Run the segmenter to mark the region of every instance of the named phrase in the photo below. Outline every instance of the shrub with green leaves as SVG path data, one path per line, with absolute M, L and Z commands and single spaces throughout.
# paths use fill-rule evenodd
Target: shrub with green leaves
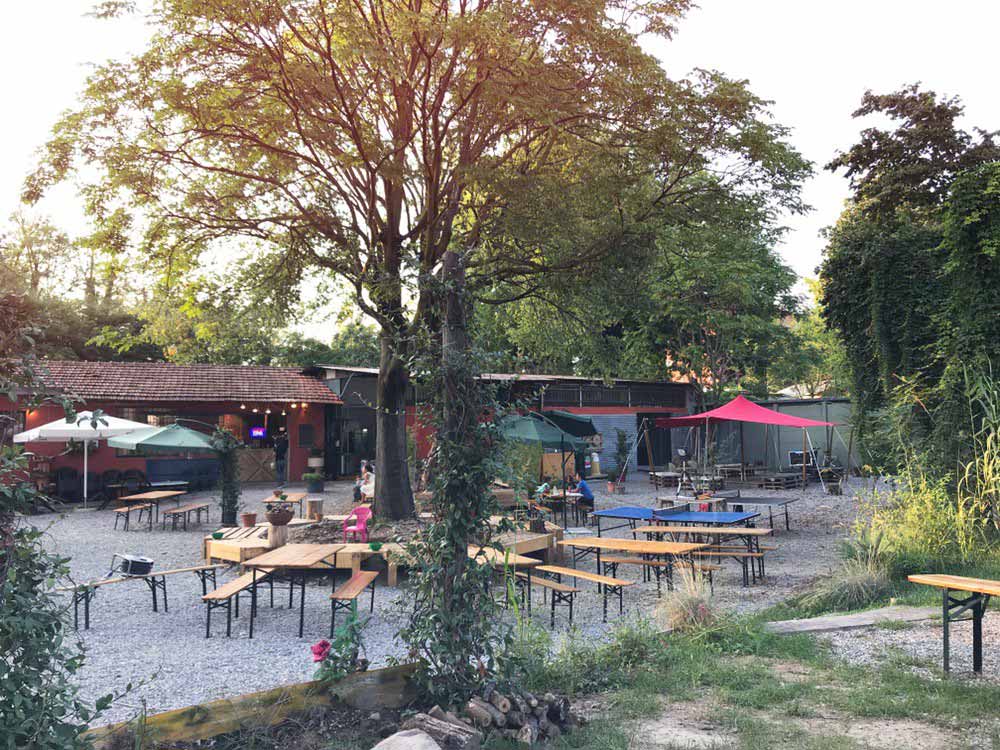
M 56 584 L 68 575 L 67 559 L 48 553 L 42 543 L 43 533 L 36 528 L 18 523 L 16 513 L 31 506 L 38 493 L 31 484 L 20 481 L 27 463 L 18 449 L 3 446 L 0 450 L 0 749 L 29 748 L 33 750 L 70 750 L 89 746 L 81 737 L 91 721 L 112 702 L 113 696 L 102 697 L 94 707 L 80 700 L 72 680 L 84 663 L 83 649 L 79 643 L 66 636 L 66 599 L 55 594 Z

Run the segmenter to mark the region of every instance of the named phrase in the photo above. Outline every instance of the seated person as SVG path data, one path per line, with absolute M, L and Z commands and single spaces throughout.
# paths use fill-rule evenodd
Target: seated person
M 575 484 L 575 491 L 581 495 L 580 502 L 581 504 L 593 507 L 594 505 L 594 496 L 592 491 L 583 477 L 578 473 L 574 474 Z
M 374 472 L 366 469 L 363 475 L 359 490 L 362 502 L 373 502 L 375 494 L 375 477 Z

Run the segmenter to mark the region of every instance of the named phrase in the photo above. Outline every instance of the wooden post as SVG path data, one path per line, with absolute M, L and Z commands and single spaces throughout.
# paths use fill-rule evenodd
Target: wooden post
M 268 529 L 268 537 L 267 541 L 270 548 L 275 548 L 283 546 L 287 543 L 288 533 L 288 529 L 287 525 L 277 526 L 271 525 Z
M 650 423 L 648 418 L 644 418 L 643 423 L 644 435 L 650 472 L 656 472 L 656 467 L 654 461 L 650 435 Z
M 802 473 L 803 489 L 805 489 L 807 485 L 807 468 L 806 464 L 807 446 L 807 435 L 806 428 L 802 428 L 802 434 L 803 438 L 802 445 Z

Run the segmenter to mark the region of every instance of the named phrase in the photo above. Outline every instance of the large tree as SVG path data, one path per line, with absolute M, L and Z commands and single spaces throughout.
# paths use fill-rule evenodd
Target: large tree
M 573 3 L 519 0 L 157 0 L 150 14 L 153 37 L 143 54 L 99 67 L 89 81 L 82 107 L 59 122 L 44 162 L 27 183 L 29 201 L 84 162 L 103 169 L 101 183 L 87 192 L 89 210 L 101 217 L 128 205 L 142 234 L 140 247 L 170 287 L 208 253 L 239 253 L 275 271 L 272 284 L 294 283 L 307 268 L 327 270 L 347 280 L 357 306 L 380 327 L 377 417 L 380 510 L 393 518 L 412 512 L 404 425 L 410 349 L 420 330 L 439 328 L 434 284 L 447 250 L 459 252 L 466 275 L 461 282 L 488 295 L 496 279 L 508 280 L 520 298 L 534 293 L 545 274 L 593 265 L 651 212 L 688 198 L 702 187 L 691 176 L 713 171 L 721 183 L 779 182 L 769 149 L 784 131 L 768 122 L 764 105 L 740 83 L 704 73 L 691 81 L 671 81 L 638 43 L 643 34 L 668 35 L 688 0 L 582 0 Z M 556 210 L 579 210 L 580 244 L 502 231 L 512 199 L 539 183 L 567 185 L 567 194 L 606 196 L 601 214 L 593 213 L 594 200 L 555 206 Z M 105 11 L 129 4 L 103 3 Z

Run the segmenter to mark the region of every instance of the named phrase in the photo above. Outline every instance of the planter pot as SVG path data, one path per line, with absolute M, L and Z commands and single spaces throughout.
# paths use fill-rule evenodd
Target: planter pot
M 324 491 L 324 482 L 323 478 L 318 480 L 310 480 L 306 482 L 307 492 L 312 493 L 320 493 Z
M 290 508 L 286 509 L 268 512 L 265 515 L 266 520 L 273 526 L 286 526 L 294 517 L 294 511 Z
M 616 483 L 612 481 L 608 481 L 606 484 L 607 492 L 610 494 L 615 494 L 616 490 Z
M 311 468 L 322 468 L 324 465 L 324 457 L 309 457 L 307 460 L 307 466 Z
M 250 528 L 256 525 L 257 513 L 244 513 L 240 515 L 241 524 L 243 527 Z

